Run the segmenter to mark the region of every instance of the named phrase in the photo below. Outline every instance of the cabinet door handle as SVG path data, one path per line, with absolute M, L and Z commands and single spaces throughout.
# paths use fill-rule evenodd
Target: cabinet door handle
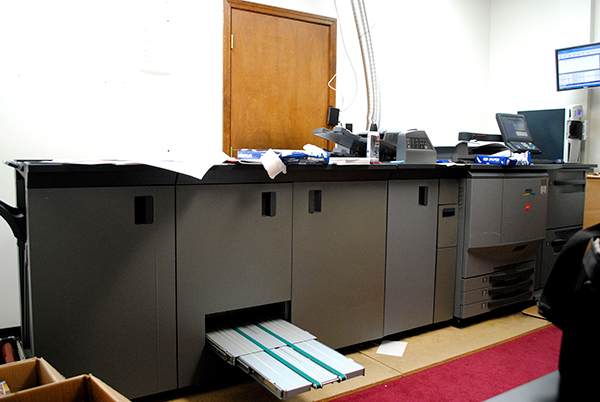
M 551 240 L 550 246 L 553 247 L 559 247 L 561 248 L 567 243 L 568 239 L 556 239 L 552 241 Z
M 274 217 L 276 214 L 276 192 L 262 192 L 262 217 Z
M 311 214 L 316 213 L 320 213 L 322 210 L 322 190 L 309 190 L 309 194 L 308 211 Z
M 428 205 L 428 186 L 420 186 L 419 189 L 419 193 L 418 198 L 419 196 L 418 203 L 419 205 L 426 206 Z
M 586 184 L 586 180 L 584 179 L 582 180 L 555 180 L 551 183 L 557 186 L 578 185 L 584 185 Z
M 154 212 L 153 214 L 154 207 L 153 196 L 135 196 L 134 199 L 134 222 L 136 225 L 143 224 L 152 224 L 154 221 Z
M 442 218 L 446 218 L 455 216 L 456 210 L 455 208 L 443 208 L 442 211 Z

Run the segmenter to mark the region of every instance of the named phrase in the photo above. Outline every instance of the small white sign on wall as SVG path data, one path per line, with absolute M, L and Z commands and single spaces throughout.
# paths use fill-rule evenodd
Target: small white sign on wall
M 170 46 L 171 42 L 171 22 L 167 19 L 151 24 L 144 28 L 142 40 L 142 54 L 141 71 L 168 74 L 172 71 L 170 64 L 171 59 L 170 54 L 171 50 Z
M 141 45 L 141 64 L 140 69 L 145 72 L 171 74 L 172 60 L 171 61 L 173 42 L 173 21 L 171 17 L 170 1 L 160 0 L 146 2 L 144 7 L 141 11 L 143 24 L 142 28 Z

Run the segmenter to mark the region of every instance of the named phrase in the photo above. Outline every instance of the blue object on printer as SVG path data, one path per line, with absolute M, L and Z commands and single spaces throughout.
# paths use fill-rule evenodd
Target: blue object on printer
M 530 165 L 530 156 L 531 155 L 527 154 L 527 159 L 521 159 L 513 157 L 503 156 L 479 155 L 475 155 L 475 163 L 478 164 L 501 165 L 509 166 L 512 165 Z
M 285 164 L 306 165 L 317 165 L 328 164 L 329 162 L 330 153 L 325 151 L 319 155 L 314 155 L 304 151 L 294 150 L 274 150 Z M 254 160 L 258 161 L 268 150 L 257 150 L 243 149 L 237 152 L 237 158 L 241 160 Z
M 237 152 L 237 158 L 243 160 L 257 160 L 261 158 L 267 150 L 258 150 L 242 149 Z

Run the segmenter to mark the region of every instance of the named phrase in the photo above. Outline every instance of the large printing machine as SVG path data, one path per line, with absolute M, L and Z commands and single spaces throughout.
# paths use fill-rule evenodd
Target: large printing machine
M 318 342 L 328 346 L 324 359 L 333 359 L 346 378 L 362 374 L 361 367 L 330 353 L 337 349 L 435 323 L 472 317 L 506 305 L 534 298 L 562 244 L 555 234 L 582 226 L 586 165 L 572 164 L 513 166 L 426 164 L 400 164 L 288 166 L 287 172 L 271 180 L 261 166 L 226 163 L 212 167 L 202 180 L 146 165 L 89 165 L 26 161 L 16 163 L 17 208 L 2 204 L 20 245 L 21 265 L 23 341 L 30 354 L 46 358 L 66 376 L 91 372 L 131 398 L 226 378 L 236 364 L 284 398 L 314 387 L 314 383 L 284 384 L 261 371 L 223 340 L 236 329 L 225 324 L 256 325 L 256 317 L 267 317 L 264 327 L 283 326 L 286 340 Z M 341 380 L 337 374 L 321 383 Z

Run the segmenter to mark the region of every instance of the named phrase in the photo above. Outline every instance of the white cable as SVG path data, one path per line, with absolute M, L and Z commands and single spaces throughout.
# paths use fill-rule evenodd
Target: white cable
M 340 18 L 336 0 L 334 0 L 334 5 L 338 22 L 339 30 L 343 48 L 345 56 L 349 63 L 353 73 L 354 77 L 354 82 L 355 84 L 353 97 L 348 106 L 344 107 L 344 95 L 331 85 L 333 81 L 337 76 L 337 71 L 328 83 L 328 87 L 335 91 L 341 98 L 342 107 L 340 109 L 341 111 L 345 111 L 349 109 L 354 102 L 357 96 L 358 90 L 358 80 L 356 71 L 353 64 L 351 60 L 345 43 L 343 31 L 342 26 L 342 21 Z

